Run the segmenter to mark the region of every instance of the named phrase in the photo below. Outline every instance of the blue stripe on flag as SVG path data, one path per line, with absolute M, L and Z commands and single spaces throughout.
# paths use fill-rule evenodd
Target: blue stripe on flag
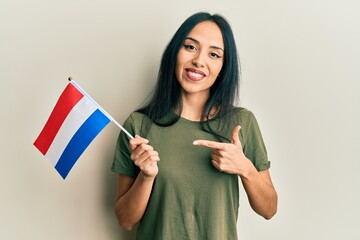
M 66 147 L 64 151 L 60 157 L 59 160 L 55 166 L 55 169 L 59 172 L 61 176 L 62 176 L 64 180 L 77 160 L 87 147 L 92 141 L 111 120 L 103 114 L 98 108 L 82 125 L 77 131 L 72 138 Z

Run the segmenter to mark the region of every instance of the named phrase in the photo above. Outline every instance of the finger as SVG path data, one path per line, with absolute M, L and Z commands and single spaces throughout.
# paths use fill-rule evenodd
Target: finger
M 212 161 L 213 166 L 221 172 L 223 171 L 220 166 L 220 165 L 217 161 L 213 160 Z
M 149 176 L 153 176 L 157 175 L 158 170 L 157 165 L 157 161 L 146 160 L 139 166 L 138 166 L 142 173 Z
M 241 127 L 242 126 L 238 125 L 232 130 L 232 143 L 236 145 L 241 146 L 241 143 L 239 138 L 239 134 Z
M 159 152 L 153 151 L 147 151 L 137 158 L 134 162 L 137 166 L 144 164 L 146 164 L 148 162 L 156 162 L 160 161 L 160 159 L 158 153 Z
M 221 159 L 220 158 L 217 154 L 213 153 L 211 155 L 212 160 L 217 162 Z
M 143 138 L 138 135 L 136 135 L 135 138 L 134 138 L 129 141 L 130 149 L 133 150 L 139 145 L 142 144 L 147 144 L 149 141 L 147 139 Z
M 203 146 L 208 147 L 214 149 L 216 149 L 223 150 L 225 147 L 224 143 L 217 142 L 213 141 L 203 140 L 195 140 L 193 143 L 193 145 L 199 146 Z
M 147 143 L 150 141 L 138 135 L 136 135 L 135 138 L 131 139 L 130 138 L 130 142 L 129 140 L 130 144 L 138 145 L 143 143 Z
M 152 155 L 148 157 L 145 161 L 158 162 L 160 161 L 160 158 L 158 154 L 154 154 L 156 155 Z
M 133 160 L 137 159 L 137 158 L 145 152 L 149 151 L 153 151 L 153 147 L 150 145 L 144 144 L 140 144 L 142 145 L 138 145 L 131 153 L 130 158 Z
M 219 161 L 225 157 L 226 153 L 225 151 L 219 150 L 214 149 L 212 152 L 211 156 L 212 158 L 213 159 L 217 161 Z

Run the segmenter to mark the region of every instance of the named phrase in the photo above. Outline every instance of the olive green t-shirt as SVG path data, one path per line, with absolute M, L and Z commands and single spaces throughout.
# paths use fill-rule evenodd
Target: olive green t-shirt
M 222 141 L 215 135 L 203 130 L 202 123 L 180 118 L 178 122 L 169 127 L 162 127 L 152 124 L 146 135 L 150 145 L 159 153 L 160 160 L 158 164 L 159 171 L 154 183 L 151 195 L 145 212 L 137 228 L 137 239 L 142 240 L 148 239 L 161 240 L 206 240 L 228 240 L 237 239 L 237 219 L 239 203 L 239 197 L 238 176 L 218 171 L 211 163 L 211 149 L 205 147 L 192 145 L 194 140 L 201 139 L 216 141 Z M 227 126 L 226 130 L 220 128 L 221 117 L 209 120 L 213 130 L 219 128 L 219 134 L 231 140 L 231 131 L 239 123 L 242 127 L 239 135 L 246 157 L 251 160 L 258 171 L 270 168 L 270 163 L 267 158 L 266 149 L 255 117 L 248 109 L 238 108 L 231 118 L 231 126 Z M 118 139 L 112 168 L 114 172 L 136 178 L 139 170 L 130 158 L 130 153 L 127 136 L 122 131 Z M 141 135 L 144 128 L 144 120 L 148 118 L 140 113 L 134 112 L 125 120 L 124 127 L 133 135 Z

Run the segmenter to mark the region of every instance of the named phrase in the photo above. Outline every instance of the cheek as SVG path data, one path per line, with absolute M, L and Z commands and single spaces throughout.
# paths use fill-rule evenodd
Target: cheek
M 223 64 L 219 64 L 219 65 L 214 67 L 213 70 L 213 74 L 216 75 L 216 79 L 217 77 L 220 73 L 222 69 Z
M 182 73 L 182 69 L 180 65 L 179 63 L 178 65 L 178 61 L 177 61 L 175 69 L 175 75 L 178 81 L 181 77 Z
M 183 62 L 183 58 L 181 52 L 181 50 L 180 50 L 177 56 L 175 70 L 175 75 L 179 81 L 181 79 L 183 72 L 183 67 L 184 63 Z

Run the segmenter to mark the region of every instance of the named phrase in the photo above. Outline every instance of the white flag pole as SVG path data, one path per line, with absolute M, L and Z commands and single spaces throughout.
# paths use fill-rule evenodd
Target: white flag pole
M 82 93 L 86 96 L 97 106 L 98 106 L 99 110 L 101 111 L 114 123 L 131 139 L 135 138 L 121 125 L 108 113 L 90 96 L 74 81 L 72 77 L 68 77 L 68 80 Z
M 111 117 L 111 120 L 123 131 L 124 131 L 125 134 L 131 139 L 135 138 L 121 125 L 114 119 Z

